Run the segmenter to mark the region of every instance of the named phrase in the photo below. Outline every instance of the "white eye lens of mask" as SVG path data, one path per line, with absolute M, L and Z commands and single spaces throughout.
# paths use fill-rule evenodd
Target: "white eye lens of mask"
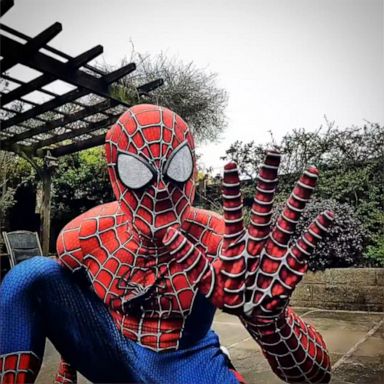
M 117 166 L 118 174 L 120 179 L 128 188 L 137 189 L 141 188 L 147 184 L 152 180 L 154 176 L 149 167 L 149 165 L 145 164 L 142 160 L 134 156 L 125 154 L 119 154 L 118 157 Z
M 182 146 L 176 149 L 169 159 L 166 168 L 166 175 L 173 180 L 177 182 L 185 182 L 191 177 L 193 169 L 193 161 L 191 152 L 187 144 L 183 144 Z

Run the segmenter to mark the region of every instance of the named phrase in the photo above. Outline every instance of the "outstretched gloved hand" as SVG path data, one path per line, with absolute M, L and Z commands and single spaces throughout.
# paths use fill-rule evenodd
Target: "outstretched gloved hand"
M 177 261 L 186 272 L 190 281 L 218 307 L 243 317 L 266 321 L 277 318 L 288 304 L 289 298 L 306 271 L 308 257 L 315 248 L 318 241 L 322 239 L 333 219 L 333 212 L 326 211 L 317 216 L 307 229 L 295 242 L 291 240 L 297 223 L 315 187 L 318 177 L 318 170 L 312 166 L 305 171 L 298 181 L 276 222 L 272 226 L 273 204 L 278 178 L 278 171 L 281 155 L 275 151 L 268 151 L 264 163 L 260 168 L 248 228 L 244 229 L 239 174 L 236 164 L 232 162 L 225 166 L 223 185 L 223 202 L 225 229 L 223 240 L 216 259 L 210 262 L 179 230 L 170 227 L 162 242 L 168 246 Z

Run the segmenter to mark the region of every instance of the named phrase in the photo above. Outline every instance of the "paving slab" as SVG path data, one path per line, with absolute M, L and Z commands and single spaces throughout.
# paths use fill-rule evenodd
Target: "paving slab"
M 336 311 L 302 308 L 298 308 L 294 310 L 300 314 L 305 321 L 310 323 L 322 334 L 330 352 L 332 362 L 335 367 L 332 378 L 332 384 L 384 384 L 384 313 L 377 313 Z M 234 316 L 221 312 L 217 312 L 212 328 L 218 333 L 221 343 L 229 350 L 233 364 L 243 375 L 249 384 L 276 384 L 283 383 L 271 370 L 258 345 L 249 335 L 239 320 Z M 36 384 L 43 384 L 52 383 L 59 361 L 59 356 L 50 342 L 47 343 L 43 365 Z M 86 384 L 90 383 L 79 374 L 79 384 Z
M 384 337 L 381 325 L 373 335 L 367 336 L 368 333 L 384 319 L 384 314 L 359 312 L 312 310 L 299 308 L 295 311 L 300 314 L 305 321 L 312 324 L 322 335 L 330 351 L 332 364 L 336 364 L 360 342 L 365 339 L 351 356 L 340 364 L 333 374 L 332 383 L 337 384 L 364 383 L 374 384 L 378 383 L 384 384 L 383 372 L 384 368 L 383 356 L 384 352 Z M 239 330 L 239 320 L 227 314 L 221 314 L 215 318 L 213 327 L 220 337 L 221 343 L 228 348 L 234 365 L 243 375 L 249 384 L 263 383 L 267 384 L 284 383 L 274 375 L 256 343 L 249 337 L 244 338 L 244 333 Z M 235 334 L 237 330 L 239 336 L 236 342 Z
M 48 339 L 46 343 L 44 357 L 41 369 L 35 383 L 38 384 L 49 384 L 53 383 L 55 378 L 56 374 L 60 361 L 60 356 L 51 342 Z M 90 384 L 90 382 L 80 374 L 78 372 L 78 384 Z
M 368 336 L 365 341 L 363 340 L 356 348 L 351 350 L 349 354 L 345 355 L 342 363 L 334 371 L 334 376 L 341 383 L 351 383 L 362 384 L 366 383 L 373 384 L 384 384 L 384 320 L 379 324 L 377 331 Z

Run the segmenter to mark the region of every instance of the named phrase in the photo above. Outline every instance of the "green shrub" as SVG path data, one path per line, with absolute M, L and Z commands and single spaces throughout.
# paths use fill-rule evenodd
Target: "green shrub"
M 314 271 L 330 268 L 357 266 L 361 265 L 363 259 L 362 255 L 364 236 L 364 229 L 352 207 L 347 204 L 341 204 L 333 200 L 323 200 L 310 202 L 303 213 L 300 221 L 297 226 L 294 236 L 294 239 L 298 238 L 318 215 L 328 209 L 334 211 L 335 215 L 335 220 L 326 236 L 318 245 L 314 252 L 309 258 L 309 268 Z M 275 215 L 275 219 L 283 207 L 281 202 Z
M 377 239 L 376 243 L 373 244 L 368 246 L 366 251 L 364 255 L 364 259 L 366 260 L 366 264 L 368 264 L 368 266 L 375 267 L 384 267 L 384 237 L 382 237 Z

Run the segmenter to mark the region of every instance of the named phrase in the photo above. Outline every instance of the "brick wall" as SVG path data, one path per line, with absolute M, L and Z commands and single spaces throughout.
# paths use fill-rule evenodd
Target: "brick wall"
M 331 309 L 360 310 L 367 311 L 384 311 L 384 268 L 343 268 L 338 269 L 330 269 L 317 273 L 308 272 L 302 281 L 296 289 L 291 300 L 291 304 L 297 306 Z

